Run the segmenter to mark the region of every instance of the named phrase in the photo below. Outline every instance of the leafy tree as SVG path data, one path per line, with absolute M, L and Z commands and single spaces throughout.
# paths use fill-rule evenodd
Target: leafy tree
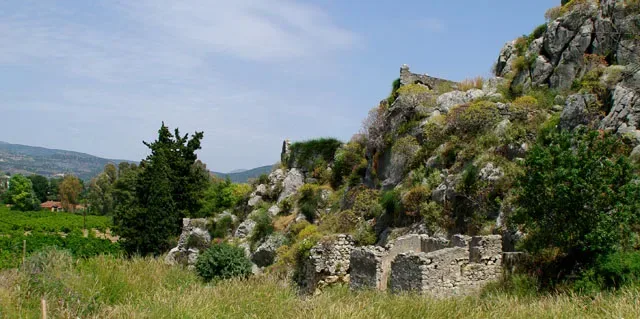
M 237 203 L 245 197 L 252 190 L 245 184 L 235 184 L 228 178 L 224 179 L 213 178 L 204 192 L 201 205 L 202 207 L 197 217 L 205 217 L 223 211 L 223 210 L 235 207 Z
M 33 189 L 31 180 L 24 176 L 19 174 L 12 176 L 9 182 L 9 187 L 6 196 L 6 202 L 9 204 L 13 204 L 13 208 L 22 211 L 36 210 L 39 208 L 37 197 Z
M 196 150 L 200 149 L 200 141 L 203 136 L 203 132 L 196 132 L 190 139 L 188 135 L 181 136 L 177 128 L 174 136 L 163 123 L 158 132 L 158 139 L 151 143 L 143 142 L 151 150 L 151 154 L 142 162 L 138 171 L 127 176 L 120 176 L 116 183 L 114 193 L 116 204 L 114 216 L 114 230 L 122 239 L 125 250 L 130 253 L 138 253 L 144 255 L 152 254 L 156 255 L 168 250 L 170 238 L 180 233 L 181 217 L 197 215 L 200 210 L 203 194 L 208 182 L 208 173 L 205 166 L 197 160 Z M 127 165 L 121 165 L 120 170 L 128 171 Z
M 114 206 L 113 189 L 115 183 L 118 177 L 116 166 L 110 163 L 105 166 L 104 171 L 90 181 L 88 198 L 91 211 L 101 215 L 108 215 L 113 213 Z
M 135 198 L 131 201 L 130 206 L 116 211 L 114 218 L 115 230 L 123 240 L 123 248 L 130 253 L 137 253 L 143 255 L 153 254 L 157 255 L 169 249 L 169 238 L 176 234 L 179 227 L 179 214 L 171 193 L 172 173 L 168 163 L 166 154 L 169 150 L 160 148 L 154 150 L 144 163 L 144 169 L 138 176 L 135 191 Z
M 49 180 L 49 185 L 47 193 L 47 200 L 55 200 L 55 201 L 59 200 L 59 186 L 61 183 L 63 179 L 61 178 L 53 178 Z
M 78 205 L 80 200 L 80 196 L 83 190 L 83 185 L 79 178 L 72 175 L 66 175 L 62 181 L 59 186 L 59 195 L 63 209 L 70 212 L 74 212 L 76 205 Z
M 36 195 L 36 196 L 40 202 L 44 202 L 48 199 L 47 198 L 49 187 L 49 180 L 45 177 L 41 175 L 30 175 L 28 178 L 31 180 L 33 189 Z
M 599 255 L 624 249 L 630 246 L 634 227 L 640 222 L 640 184 L 626 155 L 627 149 L 619 140 L 610 135 L 595 131 L 579 131 L 574 133 L 566 132 L 552 132 L 547 136 L 543 136 L 528 154 L 525 164 L 525 175 L 520 179 L 517 194 L 518 209 L 511 220 L 520 225 L 527 234 L 525 247 L 536 256 L 546 251 L 559 251 L 561 257 L 569 261 L 568 268 L 577 263 L 590 263 Z

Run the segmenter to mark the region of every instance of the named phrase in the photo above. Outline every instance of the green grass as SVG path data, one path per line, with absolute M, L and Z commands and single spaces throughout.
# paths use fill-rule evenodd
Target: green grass
M 463 298 L 437 299 L 410 294 L 396 295 L 373 291 L 351 292 L 346 286 L 331 288 L 316 296 L 300 296 L 286 283 L 268 276 L 254 277 L 247 280 L 227 280 L 212 284 L 204 284 L 190 271 L 183 268 L 166 266 L 160 259 L 142 258 L 123 259 L 107 256 L 101 256 L 78 261 L 59 251 L 55 251 L 33 257 L 25 269 L 0 272 L 0 318 L 35 318 L 40 316 L 40 298 L 44 297 L 48 303 L 49 317 L 54 318 L 320 318 L 556 318 L 637 318 L 640 313 L 640 289 L 628 288 L 615 293 L 604 293 L 588 297 L 565 294 L 525 295 L 511 295 L 501 291 Z
M 64 232 L 67 233 L 74 230 L 78 230 L 83 228 L 83 215 L 63 212 L 37 211 L 27 212 L 13 211 L 4 206 L 0 206 L 0 234 L 18 231 Z M 112 223 L 111 217 L 103 216 L 96 216 L 86 215 L 87 228 L 91 229 L 94 228 L 104 232 L 106 229 L 111 227 Z

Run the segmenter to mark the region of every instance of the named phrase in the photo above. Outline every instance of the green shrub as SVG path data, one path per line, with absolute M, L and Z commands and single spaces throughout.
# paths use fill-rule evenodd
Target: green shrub
M 225 216 L 221 218 L 216 222 L 209 223 L 208 228 L 212 238 L 225 238 L 235 226 L 233 220 L 231 216 Z
M 398 96 L 398 94 L 397 92 L 401 85 L 401 83 L 399 77 L 392 82 L 392 90 L 387 100 L 388 105 L 390 106 L 394 103 Z
M 274 228 L 272 219 L 269 213 L 264 209 L 259 209 L 258 212 L 251 216 L 251 219 L 256 222 L 255 226 L 250 237 L 250 242 L 255 245 L 274 232 Z
M 297 142 L 290 145 L 290 152 L 289 157 L 286 161 L 288 167 L 298 167 L 305 168 L 309 171 L 313 171 L 318 160 L 324 160 L 325 163 L 329 163 L 333 161 L 336 151 L 342 144 L 339 140 L 332 138 L 320 138 L 301 142 Z
M 424 223 L 428 229 L 432 229 L 438 226 L 443 226 L 444 210 L 442 206 L 437 203 L 433 201 L 425 201 L 420 204 L 420 213 Z
M 381 214 L 383 210 L 381 205 L 379 203 L 380 192 L 377 190 L 361 187 L 363 188 L 359 188 L 352 206 L 352 209 L 356 215 L 365 219 L 369 219 L 377 217 Z
M 479 101 L 469 105 L 462 105 L 455 108 L 450 111 L 447 118 L 449 124 L 454 131 L 469 135 L 475 135 L 486 130 L 493 127 L 499 121 L 500 117 L 497 107 L 494 103 L 487 101 Z
M 535 255 L 547 249 L 557 249 L 568 258 L 577 262 L 592 262 L 597 255 L 629 247 L 634 226 L 640 223 L 640 205 L 637 200 L 640 196 L 640 184 L 633 181 L 635 174 L 627 156 L 628 148 L 613 136 L 595 131 L 579 130 L 575 132 L 562 132 L 552 131 L 541 137 L 539 142 L 529 151 L 525 163 L 525 173 L 518 183 L 517 196 L 518 207 L 511 220 L 522 226 L 524 231 L 528 234 L 523 246 Z
M 290 197 L 283 199 L 278 205 L 278 206 L 280 209 L 280 214 L 285 215 L 292 213 L 293 209 L 293 203 L 291 198 Z
M 323 201 L 322 192 L 325 188 L 321 186 L 312 184 L 303 184 L 298 191 L 298 198 L 297 202 L 299 210 L 311 223 L 316 219 L 317 211 L 319 207 L 323 207 L 325 203 Z
M 328 214 L 323 217 L 320 225 L 320 229 L 329 233 L 350 233 L 354 231 L 358 223 L 359 217 L 353 210 L 347 209 L 348 210 L 343 210 L 336 213 Z
M 428 201 L 431 197 L 431 190 L 423 185 L 419 185 L 413 187 L 406 192 L 402 197 L 402 205 L 404 208 L 405 214 L 412 216 L 420 216 L 421 212 L 422 204 Z
M 362 166 L 362 164 L 366 165 L 366 160 L 364 154 L 365 150 L 362 144 L 353 141 L 343 145 L 337 150 L 334 157 L 334 164 L 332 170 L 332 186 L 336 188 L 343 184 L 344 178 L 354 174 L 359 175 L 358 169 Z
M 248 277 L 251 273 L 251 263 L 246 256 L 243 248 L 230 245 L 226 243 L 213 244 L 208 250 L 207 250 L 199 256 L 195 267 L 198 275 L 206 281 L 221 279 L 226 279 L 236 277 Z
M 369 223 L 365 221 L 361 221 L 356 227 L 355 231 L 353 233 L 353 237 L 356 244 L 360 246 L 372 245 L 376 243 L 377 239 L 375 232 L 373 228 Z
M 399 191 L 395 190 L 390 190 L 383 193 L 381 198 L 380 203 L 385 211 L 386 214 L 390 216 L 395 220 L 398 218 L 402 211 L 401 198 Z
M 535 28 L 533 31 L 529 36 L 529 42 L 539 38 L 544 35 L 544 34 L 547 30 L 548 26 L 546 23 L 544 23 Z

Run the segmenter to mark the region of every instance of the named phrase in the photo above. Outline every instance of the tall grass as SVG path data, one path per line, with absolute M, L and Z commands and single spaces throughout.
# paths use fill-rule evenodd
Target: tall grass
M 458 89 L 461 91 L 467 91 L 473 89 L 482 89 L 483 84 L 485 80 L 481 77 L 474 77 L 476 78 L 466 79 L 462 81 L 458 84 Z
M 182 268 L 166 266 L 160 259 L 143 258 L 123 259 L 106 256 L 74 261 L 67 253 L 56 250 L 33 256 L 23 269 L 0 272 L 0 318 L 34 318 L 39 316 L 39 304 L 41 296 L 48 300 L 50 318 L 308 318 L 574 318 L 637 318 L 640 313 L 640 289 L 630 289 L 588 297 L 568 295 L 511 295 L 497 290 L 477 296 L 439 300 L 410 294 L 398 295 L 372 291 L 352 292 L 346 287 L 335 287 L 313 297 L 300 297 L 289 285 L 268 276 L 254 277 L 247 280 L 230 280 L 205 285 L 190 271 Z

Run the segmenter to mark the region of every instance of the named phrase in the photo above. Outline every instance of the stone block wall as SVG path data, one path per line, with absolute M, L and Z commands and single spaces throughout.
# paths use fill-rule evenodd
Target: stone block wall
M 426 74 L 419 74 L 411 73 L 408 65 L 404 64 L 400 70 L 400 83 L 403 85 L 413 84 L 416 83 L 420 83 L 432 89 L 436 89 L 440 84 L 445 83 L 455 85 L 455 82 L 430 76 Z
M 362 247 L 353 249 L 350 257 L 351 271 L 351 289 L 358 289 L 366 288 L 371 289 L 386 290 L 388 285 L 393 292 L 412 291 L 429 294 L 439 297 L 470 294 L 490 282 L 498 279 L 502 273 L 502 239 L 500 235 L 470 237 L 462 235 L 454 235 L 451 240 L 440 238 L 433 238 L 426 235 L 408 235 L 397 239 L 394 243 L 384 248 L 373 246 Z
M 302 293 L 313 293 L 326 286 L 331 284 L 340 282 L 345 283 L 349 282 L 350 257 L 351 253 L 354 248 L 354 242 L 352 236 L 341 234 L 322 239 L 318 244 L 311 248 L 309 257 L 302 266 L 303 277 L 298 283 Z

